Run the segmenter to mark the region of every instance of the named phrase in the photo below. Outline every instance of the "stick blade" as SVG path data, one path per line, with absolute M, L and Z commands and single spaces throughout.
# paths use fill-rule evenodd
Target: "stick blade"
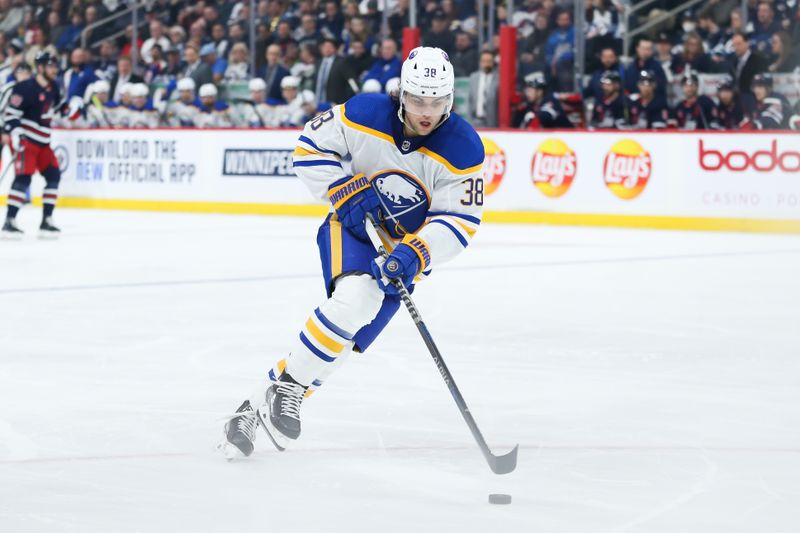
M 515 470 L 517 464 L 518 444 L 511 451 L 504 455 L 500 456 L 492 456 L 492 461 L 490 461 L 490 469 L 496 474 L 500 475 L 507 474 Z

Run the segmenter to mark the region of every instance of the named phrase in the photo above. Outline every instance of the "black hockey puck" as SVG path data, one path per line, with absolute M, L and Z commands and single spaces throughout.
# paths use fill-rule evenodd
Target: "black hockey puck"
M 510 494 L 489 494 L 488 500 L 490 504 L 505 505 L 511 504 L 512 498 Z

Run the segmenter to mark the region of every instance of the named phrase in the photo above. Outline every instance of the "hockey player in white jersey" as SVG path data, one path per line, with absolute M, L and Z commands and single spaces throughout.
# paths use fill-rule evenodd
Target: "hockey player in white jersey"
M 383 276 L 400 280 L 408 287 L 460 253 L 469 243 L 480 223 L 483 203 L 482 165 L 485 153 L 480 139 L 472 127 L 458 115 L 452 114 L 454 80 L 452 67 L 446 54 L 440 48 L 414 48 L 402 66 L 399 100 L 383 94 L 360 94 L 307 122 L 294 150 L 294 171 L 317 198 L 331 201 L 331 211 L 317 233 L 327 299 L 309 314 L 286 358 L 280 358 L 251 397 L 244 401 L 226 425 L 222 448 L 228 458 L 251 455 L 259 424 L 280 451 L 301 434 L 300 411 L 303 400 L 314 392 L 352 350 L 364 352 L 389 322 L 401 304 L 395 288 L 380 281 Z M 367 213 L 383 222 L 384 241 L 392 251 L 388 261 L 379 264 L 365 230 Z
M 249 81 L 248 86 L 250 94 L 250 100 L 245 103 L 241 108 L 241 117 L 238 124 L 252 128 L 257 128 L 270 127 L 272 122 L 272 111 L 274 106 L 271 106 L 266 103 L 266 96 L 267 86 L 265 82 L 262 78 L 254 78 Z
M 193 127 L 196 119 L 200 112 L 198 107 L 199 101 L 195 93 L 196 85 L 193 79 L 189 77 L 185 77 L 177 82 L 176 87 L 178 94 L 178 98 L 168 103 L 166 110 L 167 122 L 169 126 L 176 127 Z

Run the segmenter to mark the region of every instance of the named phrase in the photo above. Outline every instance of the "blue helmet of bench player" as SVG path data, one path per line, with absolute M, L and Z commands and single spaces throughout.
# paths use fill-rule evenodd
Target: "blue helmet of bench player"
M 430 113 L 441 113 L 440 125 L 448 118 L 453 106 L 454 96 L 454 71 L 447 54 L 439 48 L 427 47 L 417 47 L 410 52 L 408 58 L 402 63 L 399 96 L 400 106 L 397 117 L 405 124 L 404 116 L 405 112 L 415 113 L 414 107 L 410 105 L 409 98 L 417 97 L 433 103 L 438 107 Z

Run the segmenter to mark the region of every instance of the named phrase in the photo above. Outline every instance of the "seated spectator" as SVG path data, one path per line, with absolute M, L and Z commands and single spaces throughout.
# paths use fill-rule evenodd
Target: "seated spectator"
M 181 59 L 181 55 L 179 49 L 175 47 L 172 47 L 166 51 L 166 61 L 167 65 L 163 75 L 171 81 L 178 78 L 180 74 L 184 69 L 185 66 Z
M 337 1 L 333 0 L 327 0 L 324 5 L 324 12 L 319 17 L 319 28 L 321 33 L 326 36 L 338 39 L 342 39 L 345 22 L 345 19 L 340 9 Z
M 243 81 L 249 79 L 249 55 L 247 47 L 242 43 L 237 43 L 232 47 L 227 68 L 226 68 L 224 76 L 225 81 Z
M 739 128 L 745 117 L 742 103 L 737 93 L 735 84 L 731 78 L 720 83 L 717 90 L 717 97 L 719 101 L 716 107 L 717 121 L 717 128 L 725 130 L 735 130 Z
M 215 22 L 212 27 L 211 32 L 211 41 L 214 45 L 217 53 L 217 57 L 224 58 L 228 58 L 232 45 L 226 37 L 226 30 L 225 25 L 220 22 Z
M 450 55 L 450 60 L 456 77 L 464 77 L 468 76 L 478 68 L 478 53 L 470 34 L 462 31 L 457 33 L 456 36 L 453 54 Z
M 446 13 L 440 8 L 432 12 L 430 30 L 423 35 L 422 40 L 422 45 L 429 47 L 437 47 L 445 51 L 448 55 L 452 54 L 455 48 L 455 34 L 449 29 L 448 25 L 449 21 Z
M 367 71 L 372 67 L 374 60 L 373 56 L 367 51 L 362 41 L 356 40 L 352 40 L 350 44 L 349 52 L 346 58 L 346 66 L 351 78 L 358 82 L 365 77 Z
M 705 52 L 702 38 L 695 31 L 687 35 L 684 41 L 683 49 L 683 53 L 681 57 L 681 63 L 682 67 L 679 71 L 675 71 L 675 74 L 683 74 L 688 69 L 696 73 L 709 73 L 714 72 L 716 68 L 709 55 Z
M 631 94 L 638 92 L 638 80 L 640 71 L 648 71 L 652 72 L 656 80 L 656 92 L 659 97 L 666 100 L 666 89 L 667 81 L 666 76 L 660 62 L 653 57 L 653 42 L 648 38 L 641 38 L 637 44 L 636 49 L 636 58 L 628 67 L 625 72 L 624 90 Z
M 680 129 L 685 130 L 700 130 L 717 129 L 716 107 L 713 101 L 707 96 L 698 94 L 699 82 L 697 75 L 693 74 L 688 74 L 683 77 L 682 82 L 682 87 L 685 98 L 677 104 L 673 112 L 672 123 Z
M 561 10 L 556 18 L 556 27 L 547 39 L 547 46 L 545 52 L 545 57 L 551 78 L 554 80 L 556 90 L 568 90 L 572 85 L 574 74 L 572 70 L 572 64 L 575 58 L 575 28 L 572 24 L 572 13 L 566 10 Z
M 99 57 L 92 63 L 92 67 L 99 79 L 111 80 L 117 71 L 117 59 L 118 53 L 117 48 L 113 41 L 107 40 L 101 43 L 99 50 Z
M 793 50 L 791 38 L 787 32 L 783 31 L 774 33 L 771 39 L 771 46 L 773 61 L 769 66 L 767 70 L 771 73 L 790 73 L 800 70 L 800 54 Z
M 0 13 L 5 14 L 0 21 L 0 33 L 7 35 L 15 34 L 24 21 L 25 11 L 26 11 L 24 6 L 19 4 L 13 5 L 11 1 L 7 0 L 3 0 L 0 4 Z
M 82 14 L 79 9 L 74 9 L 70 17 L 71 23 L 65 27 L 58 40 L 55 44 L 57 49 L 61 52 L 68 52 L 77 47 L 80 41 L 80 35 L 84 28 L 84 19 Z
M 170 47 L 171 43 L 169 38 L 164 33 L 164 29 L 162 24 L 159 20 L 155 20 L 149 24 L 150 37 L 144 41 L 140 51 L 141 57 L 143 62 L 148 65 L 153 61 L 151 50 L 154 45 L 158 44 L 161 48 L 162 53 Z
M 265 55 L 266 63 L 263 69 L 259 74 L 259 77 L 264 79 L 267 87 L 267 98 L 278 100 L 281 94 L 280 85 L 282 79 L 290 74 L 289 70 L 281 64 L 281 48 L 276 44 L 272 44 L 267 47 Z
M 169 39 L 172 46 L 179 51 L 179 53 L 183 54 L 185 44 L 186 36 L 186 32 L 182 27 L 178 25 L 173 25 L 169 30 Z
M 281 49 L 283 54 L 288 43 L 295 42 L 292 36 L 292 29 L 290 23 L 286 20 L 281 20 L 271 38 L 273 44 L 277 44 Z
M 601 85 L 603 92 L 603 98 L 595 103 L 590 122 L 590 128 L 595 129 L 626 129 L 629 125 L 628 121 L 630 105 L 630 100 L 623 94 L 621 86 L 621 80 L 619 74 L 614 71 L 607 71 L 601 79 Z
M 792 111 L 791 106 L 786 98 L 773 90 L 773 82 L 771 74 L 759 74 L 754 77 L 752 84 L 752 90 L 755 100 L 755 105 L 749 116 L 750 122 L 755 130 L 771 130 L 788 129 Z
M 724 44 L 724 32 L 716 22 L 711 9 L 705 9 L 698 14 L 698 33 L 702 39 L 708 46 L 709 50 L 713 53 L 721 53 L 720 47 Z
M 526 129 L 573 128 L 572 124 L 567 117 L 560 101 L 547 92 L 547 84 L 542 72 L 530 74 L 526 77 L 523 91 L 524 101 L 522 106 L 518 109 L 512 122 L 512 126 Z
M 605 73 L 609 71 L 616 71 L 621 79 L 623 72 L 623 68 L 613 47 L 605 47 L 600 54 L 600 67 L 592 73 L 590 80 L 584 89 L 583 94 L 584 98 L 593 98 L 598 101 L 602 100 L 604 96 L 604 92 L 602 87 L 601 80 Z
M 293 36 L 294 40 L 300 45 L 307 43 L 318 45 L 322 37 L 322 36 L 317 27 L 317 18 L 312 14 L 304 14 L 301 18 L 301 25 L 294 31 Z
M 47 41 L 52 44 L 58 43 L 66 27 L 62 23 L 60 13 L 56 10 L 50 10 L 47 15 L 46 22 L 43 28 L 45 32 Z
M 199 112 L 195 117 L 195 126 L 199 128 L 223 128 L 232 127 L 233 123 L 229 107 L 227 103 L 218 99 L 218 91 L 215 85 L 208 83 L 200 87 L 199 92 L 200 99 Z
M 300 47 L 299 60 L 291 66 L 290 71 L 291 75 L 298 77 L 301 81 L 301 89 L 306 89 L 313 90 L 315 85 L 318 58 L 317 57 L 317 49 L 311 45 Z
M 350 19 L 345 31 L 344 46 L 346 52 L 349 52 L 352 41 L 361 41 L 364 45 L 368 53 L 371 54 L 375 41 L 365 20 L 359 16 L 355 16 Z
M 160 44 L 155 44 L 150 48 L 151 60 L 145 70 L 144 79 L 146 84 L 156 83 L 164 81 L 163 78 L 167 68 L 167 62 L 164 58 L 163 51 Z
M 758 3 L 757 12 L 757 19 L 753 25 L 753 31 L 750 37 L 751 46 L 760 53 L 765 55 L 769 53 L 772 36 L 783 29 L 779 20 L 776 20 L 774 7 L 770 2 L 762 1 Z
M 392 78 L 399 77 L 401 72 L 401 62 L 397 55 L 397 46 L 393 39 L 387 38 L 382 41 L 379 58 L 375 59 L 371 67 L 364 77 L 364 81 L 373 79 L 378 81 L 383 89 L 387 81 Z
M 615 5 L 609 0 L 594 0 L 587 2 L 586 23 L 586 46 L 587 54 L 594 57 L 598 51 L 610 47 L 614 47 L 617 43 L 616 35 L 619 22 L 619 13 Z
M 24 52 L 25 46 L 21 39 L 15 38 L 11 40 L 6 48 L 7 56 L 0 66 L 0 85 L 4 84 L 12 78 L 14 72 L 18 65 L 24 62 Z
M 645 71 L 640 73 L 638 85 L 639 93 L 631 96 L 630 119 L 630 125 L 635 128 L 640 129 L 661 129 L 666 128 L 669 118 L 669 112 L 666 101 L 658 97 L 655 92 L 657 81 L 652 72 Z
M 666 77 L 667 82 L 670 83 L 674 80 L 676 76 L 683 72 L 684 66 L 681 56 L 673 52 L 673 44 L 669 34 L 665 32 L 661 32 L 655 42 L 655 52 L 654 57 L 662 67 Z

